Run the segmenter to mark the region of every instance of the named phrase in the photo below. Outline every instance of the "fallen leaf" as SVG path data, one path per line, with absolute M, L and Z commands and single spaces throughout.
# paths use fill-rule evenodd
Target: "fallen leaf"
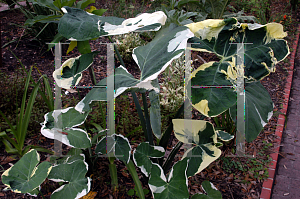
M 90 191 L 88 194 L 80 198 L 81 199 L 94 199 L 96 197 L 97 193 L 97 192 Z

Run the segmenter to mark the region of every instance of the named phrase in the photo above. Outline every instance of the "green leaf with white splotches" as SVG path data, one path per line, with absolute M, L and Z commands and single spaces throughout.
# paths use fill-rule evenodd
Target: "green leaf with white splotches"
M 128 164 L 129 160 L 130 160 L 131 148 L 130 144 L 127 138 L 120 134 L 114 134 L 111 136 L 107 136 L 102 138 L 97 145 L 95 151 L 95 153 L 106 154 L 113 152 L 115 157 L 120 160 L 124 162 L 126 164 Z
M 182 160 L 177 162 L 172 168 L 168 176 L 168 180 L 164 174 L 163 170 L 159 164 L 153 163 L 151 171 L 151 174 L 148 183 L 152 193 L 154 199 L 188 199 L 189 197 L 188 186 L 188 181 L 186 173 L 187 165 L 189 160 L 188 159 L 184 159 Z
M 60 87 L 66 89 L 71 89 L 71 86 L 75 86 L 78 84 L 82 77 L 82 72 L 90 67 L 93 62 L 94 55 L 95 56 L 98 52 L 99 51 L 94 51 L 94 52 L 81 55 L 75 58 L 71 58 L 65 61 L 60 68 L 55 70 L 53 73 L 53 77 L 55 81 L 56 84 Z
M 209 122 L 201 120 L 176 119 L 172 120 L 172 121 L 176 138 L 180 141 L 187 144 L 192 144 L 193 146 L 185 152 L 182 158 L 185 159 L 189 159 L 189 162 L 187 170 L 187 176 L 190 177 L 200 172 L 207 167 L 207 166 L 220 157 L 222 151 L 214 145 L 217 143 L 217 134 L 212 124 Z
M 287 42 L 282 39 L 288 35 L 283 30 L 283 25 L 276 23 L 270 23 L 265 25 L 255 24 L 240 23 L 234 18 L 222 20 L 216 20 L 212 19 L 186 25 L 197 36 L 192 38 L 188 41 L 193 43 L 191 49 L 201 51 L 213 53 L 222 59 L 218 62 L 210 62 L 204 64 L 194 71 L 189 82 L 192 86 L 190 95 L 193 107 L 206 116 L 216 116 L 231 108 L 231 114 L 234 120 L 236 116 L 236 99 L 235 95 L 238 87 L 237 76 L 243 76 L 245 80 L 245 90 L 250 85 L 254 86 L 262 92 L 256 92 L 253 97 L 248 91 L 245 97 L 246 103 L 245 118 L 246 128 L 245 133 L 247 142 L 254 140 L 272 115 L 272 102 L 268 94 L 262 87 L 258 86 L 260 80 L 271 73 L 275 71 L 275 65 L 287 57 L 289 53 Z M 244 71 L 237 63 L 237 44 L 246 43 L 243 45 L 244 51 Z M 197 88 L 193 88 L 193 86 L 201 86 L 201 89 Z M 251 82 L 259 82 L 252 85 Z
M 36 150 L 32 149 L 23 156 L 16 164 L 12 166 L 8 169 L 2 174 L 2 181 L 4 185 L 5 185 L 14 192 L 19 193 L 29 193 L 32 195 L 38 193 L 39 186 L 44 182 L 50 172 L 52 168 L 51 164 L 45 161 L 38 165 L 40 161 L 40 157 Z
M 86 148 L 91 147 L 91 141 L 86 131 L 82 129 L 78 128 L 73 128 L 82 124 L 83 124 L 89 112 L 82 114 L 76 111 L 74 107 L 69 107 L 69 108 L 58 110 L 53 111 L 48 113 L 44 116 L 45 120 L 42 124 L 41 132 L 45 137 L 58 140 L 67 145 L 72 147 L 85 149 Z
M 77 8 L 63 7 L 62 9 L 65 14 L 64 15 L 59 22 L 58 32 L 65 37 L 71 40 L 83 41 L 88 40 L 102 36 L 125 34 L 131 32 L 155 31 L 159 30 L 162 25 L 164 25 L 167 17 L 162 11 L 158 11 L 153 13 L 144 13 L 134 18 L 125 19 L 121 18 L 100 16 L 90 13 L 89 13 Z
M 61 186 L 52 193 L 51 199 L 59 199 L 63 198 L 68 199 L 77 199 L 82 197 L 86 195 L 90 191 L 91 183 L 91 179 L 85 176 L 88 170 L 88 165 L 85 161 L 84 155 L 76 155 L 69 157 L 65 158 L 63 162 L 57 165 L 54 165 L 47 179 L 57 182 L 65 182 L 67 183 Z
M 203 181 L 201 186 L 203 190 L 204 190 L 206 194 L 198 194 L 198 193 L 192 196 L 191 199 L 222 199 L 222 195 L 220 191 L 210 182 L 206 180 L 207 181 Z
M 193 72 L 192 71 L 190 82 L 189 80 L 187 84 L 191 86 L 191 93 L 187 91 L 188 96 L 193 96 L 189 98 L 191 98 L 191 102 L 193 107 L 199 111 L 205 116 L 214 117 L 225 111 L 234 105 L 236 101 L 236 93 L 233 88 L 231 82 L 227 78 L 225 74 L 220 71 L 227 70 L 227 67 L 233 63 L 227 62 L 222 63 L 213 61 L 204 64 L 199 67 Z M 202 86 L 202 88 L 193 88 L 193 86 L 198 86 Z M 227 87 L 219 88 L 223 86 L 231 86 L 231 87 Z
M 152 160 L 151 162 L 150 158 L 159 158 L 163 156 L 164 156 L 165 152 L 164 148 L 159 146 L 153 146 L 148 143 L 148 142 L 144 142 L 140 144 L 139 145 L 134 151 L 133 154 L 133 159 L 136 166 L 140 168 L 143 173 L 148 177 L 151 172 L 152 166 Z
M 137 79 L 127 71 L 127 69 L 122 66 L 116 68 L 114 74 L 115 92 L 114 96 L 115 98 L 121 94 L 128 89 L 140 89 L 153 90 L 157 93 L 159 93 L 159 89 L 155 81 L 160 73 L 162 73 L 169 65 L 173 60 L 179 58 L 183 53 L 186 47 L 187 40 L 193 36 L 189 29 L 183 26 L 176 26 L 175 24 L 171 24 L 169 27 L 159 31 L 154 39 L 146 45 L 138 47 L 133 50 L 133 58 L 139 67 L 141 74 L 140 79 Z M 86 96 L 86 97 L 79 102 L 75 108 L 80 112 L 84 112 L 90 110 L 90 104 L 94 101 L 107 101 L 106 88 L 93 88 Z M 106 84 L 106 78 L 103 78 L 96 86 L 101 86 Z M 159 134 L 154 134 L 159 137 Z
M 256 23 L 252 24 L 243 23 L 239 23 L 236 18 L 231 18 L 223 20 L 212 19 L 186 25 L 196 36 L 188 41 L 192 43 L 192 49 L 195 50 L 213 53 L 220 57 L 222 62 L 233 61 L 234 65 L 228 65 L 228 70 L 224 70 L 223 73 L 227 75 L 227 71 L 236 70 L 235 63 L 232 58 L 237 56 L 237 43 L 246 43 L 243 45 L 244 49 L 244 76 L 247 81 L 256 81 L 260 80 L 271 73 L 275 71 L 275 65 L 287 57 L 289 53 L 289 49 L 287 43 L 283 38 L 287 36 L 287 33 L 283 31 L 283 25 L 276 23 L 270 23 L 265 25 L 261 25 Z M 229 75 L 227 79 L 232 79 Z M 237 78 L 235 77 L 233 81 Z

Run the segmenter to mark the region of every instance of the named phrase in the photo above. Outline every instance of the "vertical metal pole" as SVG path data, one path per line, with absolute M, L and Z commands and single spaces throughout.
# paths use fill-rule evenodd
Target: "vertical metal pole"
M 107 46 L 107 118 L 106 116 L 107 121 L 107 123 L 106 121 L 108 132 L 107 130 L 107 135 L 111 136 L 112 135 L 115 133 L 115 117 L 114 112 L 115 106 L 114 108 L 115 103 L 114 96 L 114 44 L 112 43 L 108 43 Z M 110 144 L 106 144 L 109 146 L 110 146 Z
M 54 118 L 58 118 L 58 119 L 54 124 L 55 129 L 60 129 L 62 132 L 62 123 L 61 110 L 62 106 L 61 97 L 61 89 L 56 82 L 55 87 L 55 93 L 54 110 L 56 110 L 55 113 Z M 62 135 L 63 134 L 57 133 L 55 134 L 54 135 L 54 150 L 55 156 L 61 156 L 62 154 L 62 145 L 61 141 L 62 139 Z M 56 43 L 55 46 L 55 70 L 59 69 L 61 66 L 61 43 Z M 60 118 L 57 117 L 60 115 Z
M 188 85 L 188 81 L 190 80 L 191 74 L 191 69 L 192 71 L 191 64 L 191 52 L 190 47 L 191 49 L 191 44 L 189 43 L 187 43 L 187 47 L 185 51 L 185 68 L 184 87 L 184 101 L 185 99 L 184 108 L 184 129 L 186 132 L 187 133 L 188 131 L 191 136 L 192 134 L 192 108 L 189 98 L 191 99 L 191 96 L 186 95 L 189 94 L 191 94 L 191 81 Z M 190 148 L 192 146 L 189 144 L 184 144 L 185 150 Z
M 244 156 L 245 154 L 245 97 L 244 76 L 244 44 L 242 43 L 238 43 L 237 46 L 237 58 L 236 62 L 237 76 L 237 89 L 236 87 L 237 93 L 237 119 L 236 144 L 236 154 L 239 156 Z

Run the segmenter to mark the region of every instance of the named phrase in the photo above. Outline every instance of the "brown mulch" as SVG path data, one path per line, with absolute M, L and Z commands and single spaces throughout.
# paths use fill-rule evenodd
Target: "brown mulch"
M 18 39 L 6 47 L 2 49 L 2 65 L 0 66 L 1 72 L 6 74 L 12 78 L 17 70 L 21 68 L 20 62 L 13 56 L 12 52 L 19 58 L 27 70 L 33 65 L 37 67 L 39 71 L 33 69 L 33 77 L 37 80 L 40 76 L 39 72 L 46 75 L 53 80 L 52 73 L 54 70 L 54 61 L 53 52 L 50 51 L 46 52 L 46 46 L 42 47 L 31 37 L 26 35 L 25 29 L 21 27 L 26 19 L 18 10 L 13 11 L 5 11 L 0 13 L 1 20 L 2 24 L 1 29 L 1 37 L 2 45 L 14 39 Z M 263 180 L 256 179 L 252 176 L 245 176 L 237 169 L 234 173 L 240 178 L 236 179 L 233 174 L 225 171 L 222 167 L 222 161 L 218 159 L 202 172 L 188 179 L 190 195 L 201 191 L 200 185 L 202 181 L 207 179 L 211 181 L 222 193 L 223 198 L 258 198 L 261 191 Z M 131 189 L 135 187 L 132 179 L 124 164 L 116 161 L 119 185 L 119 192 L 114 194 L 111 189 L 107 158 L 100 158 L 97 164 L 97 169 L 92 177 L 92 186 L 91 190 L 97 192 L 96 198 L 134 198 L 126 194 Z M 282 62 L 276 66 L 276 72 L 271 74 L 261 81 L 269 93 L 275 105 L 274 112 L 278 111 L 277 116 L 280 111 L 280 107 L 283 100 L 284 87 L 287 74 L 288 63 Z M 274 134 L 278 118 L 274 115 L 255 141 L 247 144 L 247 153 L 254 155 L 259 161 L 266 158 L 257 154 L 264 146 L 263 141 L 269 143 L 273 143 L 275 138 Z M 100 55 L 95 58 L 95 63 L 94 67 L 97 80 L 98 81 L 106 75 L 106 47 L 93 41 L 92 48 L 95 50 L 101 50 Z M 119 106 L 116 102 L 116 120 L 117 124 L 122 121 L 121 116 L 125 105 L 132 115 L 124 117 L 133 118 L 137 116 L 136 110 L 131 95 L 128 94 L 129 100 L 128 104 L 120 100 Z M 49 149 L 53 148 L 53 141 L 42 136 L 39 132 L 29 134 L 27 144 L 39 145 Z M 2 144 L 0 154 L 1 166 L 5 169 L 9 168 L 11 163 L 17 162 L 10 155 L 6 153 Z M 51 193 L 56 189 L 58 185 L 50 181 L 46 181 L 41 185 L 42 191 L 46 198 L 50 198 Z M 81 96 L 74 94 L 64 95 L 63 98 L 63 107 L 73 106 L 72 101 L 67 99 L 76 98 L 84 96 L 87 91 L 83 89 L 80 93 Z M 143 134 L 139 130 L 137 135 L 130 136 L 132 148 L 136 148 L 139 143 L 143 141 Z M 0 191 L 0 198 L 31 198 L 22 194 Z M 272 14 L 280 13 L 280 7 L 287 2 L 280 1 L 272 3 Z M 230 156 L 234 141 L 222 148 L 222 156 Z M 127 64 L 130 73 L 137 77 L 139 74 L 136 64 L 132 62 Z M 127 126 L 117 130 L 125 134 L 140 125 L 137 122 L 134 126 Z M 86 70 L 83 74 L 83 80 L 82 85 L 87 85 L 91 84 L 89 74 Z M 147 180 L 141 173 L 139 169 L 137 169 L 139 176 L 144 188 L 148 189 Z M 111 8 L 111 4 L 106 4 L 108 1 L 99 1 L 95 6 L 101 8 Z M 172 135 L 173 138 L 168 147 L 169 152 L 177 141 L 174 135 Z M 70 55 L 62 57 L 62 60 L 72 57 L 77 56 L 79 53 L 74 50 Z M 204 54 L 200 55 L 207 61 L 212 59 L 211 55 Z M 5 98 L 0 90 L 0 100 L 1 104 L 8 103 L 1 100 Z M 47 157 L 47 153 L 40 153 L 43 162 Z M 289 42 L 294 41 L 290 33 L 287 39 Z M 272 152 L 272 147 L 265 152 L 268 154 Z M 107 42 L 107 39 L 101 39 L 97 42 Z M 1 181 L 0 186 L 2 190 L 5 187 Z M 145 198 L 152 198 L 151 192 Z M 39 129 L 38 123 L 32 127 Z M 5 107 L 1 106 L 1 111 L 5 110 Z M 4 82 L 0 81 L 1 89 Z M 242 157 L 239 161 L 246 162 Z M 43 117 L 38 119 L 43 123 Z M 293 16 L 299 18 L 299 7 L 298 10 L 298 16 Z M 69 147 L 63 147 L 67 151 Z M 120 65 L 117 61 L 116 66 Z M 21 26 L 13 25 L 17 24 Z

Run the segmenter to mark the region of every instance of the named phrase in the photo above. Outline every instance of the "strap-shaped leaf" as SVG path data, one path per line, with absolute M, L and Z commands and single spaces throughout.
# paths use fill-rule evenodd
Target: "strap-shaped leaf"
M 91 183 L 91 179 L 90 178 L 86 178 L 85 176 L 88 170 L 88 165 L 83 159 L 82 161 L 82 157 L 78 157 L 74 156 L 76 157 L 69 158 L 64 162 L 58 165 L 54 166 L 53 167 L 52 172 L 49 174 L 48 179 L 57 182 L 67 182 L 69 183 L 63 185 L 56 190 L 52 193 L 51 198 L 56 199 L 62 199 L 60 198 L 70 199 L 79 198 L 87 194 L 90 190 Z
M 201 120 L 193 120 L 177 119 L 173 119 L 172 121 L 176 138 L 183 143 L 194 144 L 194 147 L 191 148 L 184 153 L 183 158 L 189 159 L 189 162 L 187 170 L 187 176 L 190 177 L 200 172 L 204 169 L 211 163 L 217 159 L 221 154 L 221 150 L 216 147 L 214 143 L 217 143 L 217 135 L 212 124 L 209 122 Z M 186 125 L 191 125 L 190 129 L 193 131 L 189 132 L 185 127 L 185 122 L 187 123 Z
M 16 164 L 12 166 L 8 169 L 2 174 L 2 182 L 9 188 L 13 191 L 17 193 L 37 193 L 34 190 L 38 188 L 43 182 L 46 179 L 52 168 L 50 162 L 43 162 L 37 166 L 40 160 L 40 156 L 35 149 L 32 149 L 23 156 Z
M 211 182 L 207 181 L 203 181 L 201 187 L 202 185 L 202 189 L 206 192 L 207 195 L 201 194 L 197 194 L 193 195 L 191 199 L 222 199 L 222 195 L 221 192 L 216 189 L 216 188 Z
M 144 174 L 148 177 L 151 172 L 152 164 L 152 160 L 151 162 L 150 157 L 153 158 L 158 158 L 162 157 L 165 153 L 165 151 L 163 147 L 156 146 L 152 146 L 147 142 L 143 142 L 134 150 L 133 154 L 133 158 L 135 165 L 139 167 Z
M 81 55 L 75 58 L 71 58 L 67 60 L 63 63 L 61 67 L 53 72 L 53 77 L 58 86 L 65 89 L 70 89 L 70 86 L 75 86 L 78 84 L 82 77 L 82 72 L 90 67 L 93 62 L 94 55 L 98 53 L 98 51 L 94 51 L 94 52 Z
M 32 26 L 34 24 L 38 22 L 43 23 L 58 23 L 60 19 L 63 16 L 61 15 L 38 15 L 31 19 L 27 19 L 24 24 L 24 25 L 28 26 Z
M 162 11 L 158 11 L 153 13 L 144 13 L 136 17 L 125 20 L 121 18 L 113 17 L 107 17 L 95 15 L 76 8 L 65 7 L 61 9 L 66 13 L 61 19 L 59 23 L 58 30 L 60 34 L 69 39 L 73 39 L 79 41 L 83 41 L 103 36 L 123 34 L 135 31 L 157 31 L 165 23 L 166 19 L 166 15 Z
M 273 103 L 267 90 L 263 86 L 260 82 L 253 82 L 255 83 L 245 84 L 245 137 L 248 143 L 255 139 L 272 116 L 273 112 Z M 230 108 L 230 114 L 234 122 L 236 122 L 236 116 L 237 112 L 236 105 Z M 239 103 L 244 103 L 244 102 L 236 102 Z
M 149 93 L 149 97 L 151 105 L 150 108 L 150 117 L 151 127 L 155 136 L 159 139 L 161 139 L 161 119 L 160 108 L 159 93 L 157 93 L 153 90 L 152 89 Z M 159 89 L 159 84 L 158 87 Z
M 52 139 L 57 139 L 63 143 L 69 146 L 77 148 L 82 148 L 82 149 L 86 148 L 91 147 L 91 141 L 87 133 L 83 130 L 79 128 L 72 128 L 83 124 L 89 112 L 82 114 L 76 111 L 74 107 L 68 107 L 70 108 L 59 110 L 55 110 L 46 114 L 44 117 L 46 119 L 42 125 L 41 132 L 45 137 Z
M 234 137 L 234 135 L 232 135 L 224 131 L 219 130 L 217 131 L 216 131 L 218 138 L 223 141 L 227 141 L 225 142 L 232 140 Z
M 266 76 L 275 71 L 275 66 L 278 62 L 283 60 L 290 53 L 286 41 L 282 39 L 288 35 L 283 30 L 282 24 L 272 23 L 264 25 L 256 24 L 239 23 L 235 18 L 230 18 L 223 20 L 216 20 L 212 19 L 190 24 L 187 25 L 198 38 L 194 37 L 189 42 L 200 44 L 192 44 L 193 50 L 205 51 L 214 53 L 222 58 L 222 61 L 228 60 L 237 54 L 237 43 L 245 43 L 244 48 L 245 55 L 244 59 L 245 67 L 245 78 L 252 81 L 255 80 L 260 80 Z
M 114 134 L 111 136 L 107 136 L 102 138 L 96 147 L 95 153 L 106 154 L 113 152 L 116 158 L 122 161 L 127 165 L 130 159 L 131 149 L 131 147 L 127 138 L 120 134 Z
M 187 199 L 189 198 L 188 187 L 188 181 L 186 173 L 188 159 L 184 159 L 182 160 L 177 162 L 172 168 L 169 175 L 167 180 L 162 169 L 159 164 L 153 163 L 151 171 L 151 173 L 148 184 L 152 192 L 153 198 L 156 199 Z
M 232 62 L 222 62 L 224 63 L 216 62 L 209 62 L 202 65 L 194 71 L 191 75 L 191 80 L 187 83 L 192 85 L 191 92 L 193 93 L 187 95 L 191 97 L 192 106 L 204 115 L 209 116 L 216 116 L 225 111 L 236 103 L 236 93 L 233 88 L 227 87 L 219 88 L 225 86 L 232 86 L 231 81 L 227 79 L 226 73 L 225 75 L 223 71 L 227 71 L 227 69 L 232 67 Z M 192 86 L 199 86 L 195 87 Z
M 183 53 L 187 43 L 187 39 L 193 36 L 189 29 L 183 26 L 179 27 L 172 23 L 167 29 L 161 30 L 151 42 L 144 46 L 138 47 L 133 50 L 133 57 L 139 67 L 141 71 L 141 75 L 140 79 L 136 79 L 122 66 L 115 69 L 114 77 L 115 83 L 115 93 L 114 97 L 116 97 L 128 89 L 139 89 L 154 90 L 157 94 L 159 91 L 154 81 L 160 73 L 164 71 L 173 60 L 179 58 Z M 106 101 L 106 88 L 93 88 L 86 96 L 84 99 L 77 104 L 76 109 L 80 112 L 90 110 L 89 104 L 93 101 Z M 96 85 L 106 85 L 106 78 L 102 80 Z

